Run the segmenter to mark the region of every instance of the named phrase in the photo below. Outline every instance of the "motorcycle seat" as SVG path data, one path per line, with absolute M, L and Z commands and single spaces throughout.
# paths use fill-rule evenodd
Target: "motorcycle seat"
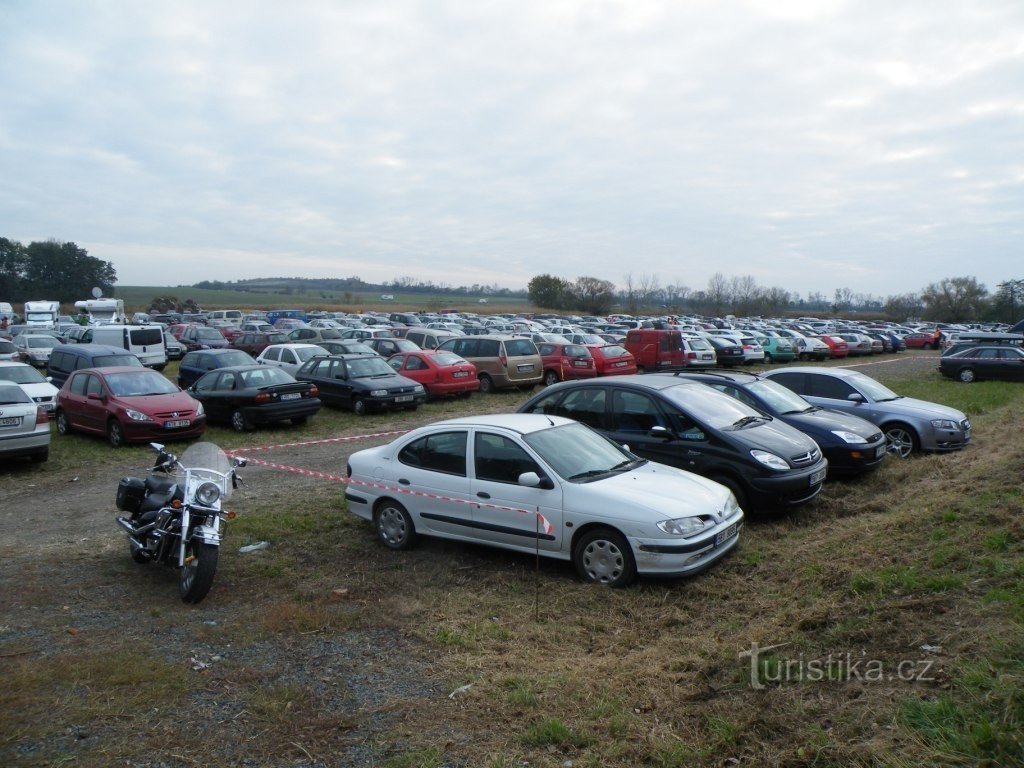
M 150 493 L 144 498 L 140 507 L 140 512 L 154 511 L 166 506 L 171 502 L 173 494 L 173 489 L 169 488 L 165 493 Z
M 175 484 L 174 478 L 153 476 L 152 475 L 145 478 L 145 486 L 147 494 L 159 493 L 164 495 Z

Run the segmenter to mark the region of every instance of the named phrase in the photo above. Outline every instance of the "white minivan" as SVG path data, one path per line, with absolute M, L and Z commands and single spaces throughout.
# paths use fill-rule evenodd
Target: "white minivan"
M 166 365 L 167 359 L 162 327 L 158 325 L 104 325 L 91 328 L 91 342 L 123 348 L 136 355 L 145 366 L 162 371 Z

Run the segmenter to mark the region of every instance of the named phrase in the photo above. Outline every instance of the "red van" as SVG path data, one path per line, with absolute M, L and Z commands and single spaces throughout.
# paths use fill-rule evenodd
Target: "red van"
M 635 357 L 639 372 L 651 371 L 680 370 L 687 366 L 685 351 L 680 331 L 642 328 L 628 331 L 624 346 Z

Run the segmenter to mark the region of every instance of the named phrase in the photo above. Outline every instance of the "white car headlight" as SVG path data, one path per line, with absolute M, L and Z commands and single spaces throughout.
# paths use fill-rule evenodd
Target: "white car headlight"
M 210 482 L 202 482 L 195 491 L 195 497 L 198 502 L 204 506 L 210 507 L 215 504 L 220 498 L 221 492 L 219 487 L 216 483 Z
M 840 430 L 832 430 L 832 433 L 847 443 L 865 443 L 866 439 L 852 432 Z
M 769 452 L 755 449 L 750 452 L 753 458 L 770 468 L 778 470 L 787 470 L 791 468 L 785 460 L 778 456 Z
M 389 391 L 385 389 L 379 389 L 377 390 L 370 390 L 370 397 L 386 397 Z
M 134 409 L 129 408 L 125 410 L 126 415 L 132 420 L 141 422 L 144 421 L 151 421 L 152 419 L 146 414 L 141 412 Z
M 200 417 L 205 415 L 205 410 L 201 402 L 197 402 L 195 413 L 195 417 Z
M 697 518 L 691 517 L 685 517 L 659 521 L 657 525 L 659 529 L 668 534 L 678 536 L 689 536 L 700 531 L 707 526 L 705 522 Z
M 414 388 L 414 392 L 418 394 L 424 392 L 424 387 L 421 385 L 417 384 Z
M 958 428 L 957 422 L 947 419 L 935 419 L 931 421 L 931 425 L 937 429 L 943 429 L 954 430 Z
M 723 508 L 722 515 L 723 519 L 729 519 L 738 513 L 742 511 L 734 494 L 730 492 L 727 500 Z

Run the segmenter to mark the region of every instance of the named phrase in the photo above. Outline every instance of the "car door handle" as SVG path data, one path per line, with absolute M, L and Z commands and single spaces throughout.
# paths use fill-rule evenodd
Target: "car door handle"
M 398 483 L 404 485 L 410 485 L 410 481 L 406 479 L 402 478 L 398 480 Z
M 478 492 L 477 495 L 479 498 L 486 499 L 490 499 L 491 497 L 489 493 L 483 492 Z

